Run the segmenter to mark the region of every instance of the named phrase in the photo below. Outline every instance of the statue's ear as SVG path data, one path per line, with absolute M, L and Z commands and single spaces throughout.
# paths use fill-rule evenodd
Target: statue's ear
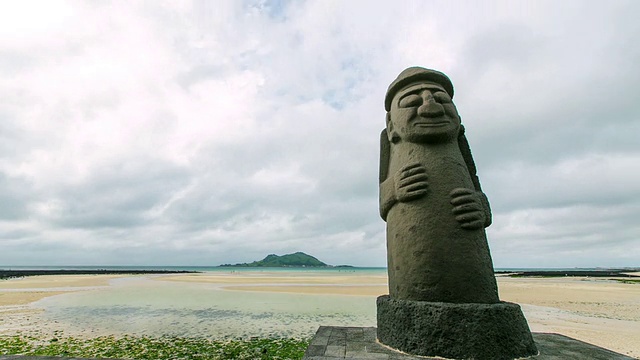
M 398 133 L 394 130 L 393 123 L 390 118 L 390 114 L 391 113 L 387 112 L 386 117 L 386 129 L 388 141 L 392 143 L 397 143 L 400 139 L 400 137 Z

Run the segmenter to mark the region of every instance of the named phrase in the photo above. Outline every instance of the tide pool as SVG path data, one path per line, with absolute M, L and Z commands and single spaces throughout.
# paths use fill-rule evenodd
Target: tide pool
M 42 326 L 40 330 L 48 333 L 57 330 L 72 336 L 125 335 L 174 336 L 203 337 L 215 339 L 228 338 L 273 337 L 307 337 L 312 335 L 320 325 L 352 326 L 375 326 L 376 314 L 375 296 L 366 296 L 236 291 L 223 290 L 219 284 L 154 280 L 159 276 L 136 276 L 112 280 L 108 286 L 48 297 L 30 305 L 43 310 L 39 315 Z M 324 276 L 322 272 L 297 272 L 305 275 Z M 332 277 L 342 273 L 332 269 Z M 287 272 L 288 276 L 297 276 L 292 272 Z M 259 272 L 255 276 L 264 276 Z

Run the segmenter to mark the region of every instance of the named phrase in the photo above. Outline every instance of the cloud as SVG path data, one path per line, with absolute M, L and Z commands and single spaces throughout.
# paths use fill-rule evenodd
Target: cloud
M 610 266 L 637 265 L 626 250 L 636 248 L 638 229 L 631 215 L 640 205 L 637 138 L 640 111 L 634 97 L 640 90 L 640 47 L 635 44 L 640 28 L 632 15 L 638 11 L 635 1 L 586 7 L 580 2 L 518 4 L 496 1 L 480 6 L 471 1 L 451 4 L 317 1 L 292 2 L 228 1 L 93 3 L 79 0 L 42 3 L 3 4 L 0 13 L 0 240 L 0 264 L 122 264 L 210 265 L 257 260 L 268 253 L 309 252 L 327 263 L 385 266 L 385 223 L 378 217 L 378 136 L 384 125 L 383 97 L 389 82 L 405 67 L 419 64 L 449 73 L 456 88 L 455 102 L 462 115 L 482 183 L 494 210 L 494 224 L 487 230 L 496 266 Z

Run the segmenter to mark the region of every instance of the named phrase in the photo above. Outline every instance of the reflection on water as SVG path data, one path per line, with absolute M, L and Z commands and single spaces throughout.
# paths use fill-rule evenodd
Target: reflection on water
M 365 326 L 375 326 L 375 297 L 331 295 L 315 295 L 221 290 L 214 284 L 154 281 L 144 276 L 113 280 L 110 287 L 55 296 L 38 301 L 33 306 L 46 309 L 42 315 L 45 324 L 50 324 L 70 335 L 128 334 L 158 336 L 164 335 L 205 337 L 214 338 L 266 336 L 285 336 L 302 337 L 311 336 L 320 325 Z

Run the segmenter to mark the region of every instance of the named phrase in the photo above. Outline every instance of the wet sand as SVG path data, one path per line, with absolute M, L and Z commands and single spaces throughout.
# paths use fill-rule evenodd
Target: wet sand
M 619 282 L 614 280 L 586 278 L 520 278 L 498 277 L 500 296 L 502 300 L 521 304 L 533 332 L 551 332 L 565 335 L 634 357 L 640 357 L 640 300 L 640 284 Z M 179 284 L 214 288 L 230 294 L 245 292 L 253 294 L 278 294 L 296 296 L 307 294 L 343 296 L 351 298 L 373 299 L 377 296 L 387 293 L 386 276 L 378 274 L 303 272 L 242 272 L 167 275 L 148 277 L 153 284 L 156 280 L 165 286 L 171 287 Z M 20 330 L 39 327 L 35 320 L 42 309 L 30 303 L 46 297 L 73 292 L 81 292 L 102 287 L 112 287 L 108 284 L 112 279 L 123 276 L 105 275 L 40 276 L 0 281 L 0 334 L 10 334 Z M 375 326 L 374 316 L 369 326 Z
M 46 297 L 62 294 L 68 292 L 62 291 L 32 291 L 28 292 L 22 291 L 17 292 L 12 292 L 0 293 L 0 306 L 15 306 L 28 304 L 37 301 Z
M 44 275 L 40 276 L 32 276 L 20 278 L 13 278 L 0 281 L 0 290 L 9 289 L 49 288 L 58 287 L 70 287 L 79 288 L 93 286 L 106 286 L 111 279 L 125 276 L 123 275 Z
M 189 282 L 219 284 L 265 284 L 272 285 L 283 284 L 292 285 L 296 284 L 305 285 L 337 285 L 335 284 L 362 285 L 366 284 L 373 285 L 387 285 L 387 276 L 378 273 L 372 274 L 359 274 L 351 272 L 332 272 L 328 273 L 320 271 L 314 272 L 271 272 L 267 271 L 261 272 L 244 272 L 210 273 L 202 273 L 192 274 L 163 276 L 154 278 L 155 280 Z
M 558 333 L 634 357 L 640 357 L 640 295 L 640 283 L 626 284 L 613 280 L 586 278 L 507 278 L 499 277 L 498 281 L 501 300 L 520 303 L 532 331 Z
M 0 306 L 10 306 L 25 305 L 47 297 L 75 291 L 87 290 L 93 288 L 103 286 L 108 286 L 110 280 L 122 276 L 114 275 L 53 275 L 51 276 L 37 276 L 0 280 Z M 1 310 L 7 310 L 6 308 Z
M 222 288 L 226 290 L 247 291 L 260 291 L 284 293 L 311 294 L 324 294 L 345 295 L 368 296 L 379 296 L 379 295 L 387 292 L 386 285 L 377 286 L 373 285 L 334 286 L 327 285 L 321 286 L 308 286 L 304 285 L 298 286 L 293 286 L 225 286 Z
M 102 286 L 108 286 L 110 280 L 119 277 L 123 277 L 120 275 L 54 275 L 50 276 L 37 276 L 0 280 L 0 306 L 15 306 L 28 304 L 47 297 L 66 293 L 74 291 L 80 291 Z
M 36 319 L 44 310 L 30 306 L 30 304 L 45 298 L 77 291 L 83 291 L 108 286 L 110 280 L 122 276 L 110 275 L 47 275 L 45 276 L 33 276 L 18 278 L 0 279 L 0 334 L 9 335 L 22 331 L 37 330 L 40 325 Z
M 193 283 L 201 283 L 216 284 L 225 290 L 248 291 L 260 291 L 299 294 L 323 294 L 369 296 L 377 296 L 387 291 L 387 275 L 353 275 L 349 273 L 326 274 L 319 272 L 313 272 L 306 274 L 294 273 L 268 272 L 251 273 L 241 272 L 242 273 L 191 274 L 187 275 L 158 277 L 154 280 L 167 281 L 175 281 Z

